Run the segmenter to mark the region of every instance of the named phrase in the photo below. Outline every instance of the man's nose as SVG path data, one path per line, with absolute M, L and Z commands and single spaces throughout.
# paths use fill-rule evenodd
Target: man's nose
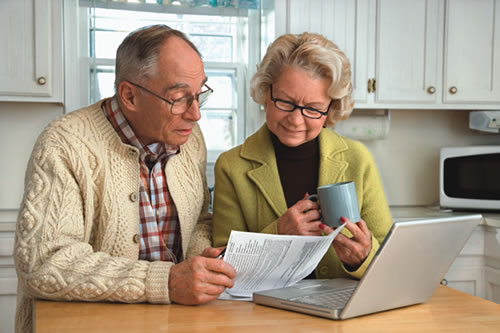
M 189 107 L 183 115 L 183 118 L 187 120 L 193 121 L 197 121 L 201 119 L 201 114 L 199 101 L 197 99 L 193 99 L 193 101 Z

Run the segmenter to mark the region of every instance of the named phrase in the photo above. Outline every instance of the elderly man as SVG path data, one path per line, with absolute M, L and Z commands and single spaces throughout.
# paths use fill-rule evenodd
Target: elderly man
M 211 248 L 211 217 L 208 213 L 208 195 L 205 176 L 206 147 L 197 122 L 200 118 L 200 107 L 213 91 L 206 84 L 207 79 L 199 52 L 183 33 L 163 25 L 158 25 L 137 30 L 129 35 L 118 48 L 116 60 L 116 94 L 95 104 L 64 116 L 50 124 L 36 142 L 26 174 L 25 194 L 18 219 L 14 254 L 19 282 L 19 294 L 15 328 L 19 332 L 30 331 L 33 299 L 100 301 L 200 304 L 216 299 L 225 288 L 233 286 L 235 271 L 229 264 L 215 258 L 221 250 Z

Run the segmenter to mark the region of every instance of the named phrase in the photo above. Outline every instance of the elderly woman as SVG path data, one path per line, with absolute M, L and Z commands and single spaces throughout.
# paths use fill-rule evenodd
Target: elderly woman
M 256 102 L 264 106 L 267 122 L 241 145 L 221 155 L 215 165 L 215 181 L 213 231 L 214 246 L 225 246 L 232 230 L 291 235 L 319 235 L 332 232 L 331 228 L 321 222 L 318 204 L 307 199 L 308 194 L 316 193 L 317 186 L 346 181 L 355 181 L 362 221 L 355 223 L 341 217 L 341 223 L 347 223 L 317 267 L 311 278 L 361 277 L 391 226 L 392 220 L 374 160 L 366 147 L 359 142 L 347 139 L 327 128 L 348 117 L 353 109 L 350 64 L 343 52 L 332 42 L 317 34 L 304 33 L 299 35 L 286 34 L 280 37 L 270 45 L 264 58 L 251 82 L 251 95 Z

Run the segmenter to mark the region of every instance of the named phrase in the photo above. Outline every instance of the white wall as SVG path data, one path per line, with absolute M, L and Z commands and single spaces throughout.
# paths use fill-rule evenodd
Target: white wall
M 439 149 L 443 146 L 449 146 L 489 144 L 500 144 L 500 135 L 479 133 L 468 129 L 468 111 L 458 110 L 392 110 L 390 130 L 387 139 L 364 142 L 374 155 L 382 178 L 390 205 L 437 205 L 439 198 L 438 190 L 439 170 Z M 25 169 L 34 143 L 38 135 L 50 121 L 63 114 L 63 107 L 55 104 L 31 103 L 14 103 L 0 102 L 0 212 L 7 210 L 16 210 L 22 198 Z
M 439 205 L 439 155 L 441 147 L 448 146 L 500 144 L 500 135 L 482 133 L 468 129 L 468 117 L 469 111 L 458 110 L 392 110 L 391 115 L 390 131 L 387 138 L 383 140 L 364 142 L 371 151 L 376 160 L 390 205 Z
M 50 121 L 63 113 L 63 107 L 57 104 L 29 103 L 22 103 L 0 102 L 0 109 L 0 210 L 7 209 L 17 209 L 22 198 L 24 179 L 24 174 L 29 157 L 34 143 L 40 133 Z
M 387 139 L 364 142 L 375 156 L 390 205 L 438 205 L 438 180 L 439 150 L 441 146 L 480 144 L 500 144 L 500 135 L 479 133 L 468 129 L 468 111 L 432 110 L 393 110 L 391 116 L 391 128 Z M 63 107 L 55 104 L 29 103 L 12 103 L 0 102 L 0 237 L 4 244 L 13 244 L 14 225 L 23 190 L 25 169 L 34 143 L 38 135 L 50 121 L 63 114 Z M 10 249 L 3 249 L 0 254 L 0 280 L 5 281 L 0 289 L 0 321 L 7 332 L 11 332 L 13 327 L 14 300 L 15 288 L 15 274 Z
M 63 106 L 52 104 L 30 103 L 12 103 L 0 102 L 0 332 L 14 332 L 14 318 L 16 299 L 16 276 L 12 254 L 14 239 L 14 229 L 17 216 L 17 210 L 23 195 L 24 175 L 29 157 L 34 143 L 39 134 L 48 123 L 63 113 Z
M 444 146 L 488 145 L 500 145 L 500 134 L 493 134 L 477 132 L 469 129 L 468 123 L 469 111 L 461 110 L 391 110 L 390 132 L 384 140 L 362 141 L 370 150 L 375 158 L 390 206 L 431 206 L 439 204 L 439 160 L 440 148 Z M 210 185 L 213 184 L 213 172 L 209 169 L 207 176 Z M 368 110 L 362 110 L 364 115 Z M 261 122 L 265 121 L 262 116 Z M 257 124 L 256 129 L 261 127 Z M 353 114 L 357 114 L 355 109 Z

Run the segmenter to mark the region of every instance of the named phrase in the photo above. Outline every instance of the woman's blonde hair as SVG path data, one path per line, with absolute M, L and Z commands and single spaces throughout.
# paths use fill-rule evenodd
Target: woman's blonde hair
M 312 76 L 332 80 L 327 94 L 333 101 L 325 123 L 325 127 L 330 127 L 339 121 L 347 119 L 351 114 L 353 107 L 350 62 L 342 51 L 332 42 L 319 34 L 305 32 L 301 34 L 285 34 L 276 39 L 268 48 L 264 57 L 251 81 L 250 93 L 255 102 L 261 105 L 265 105 L 270 85 L 276 82 L 284 67 L 300 69 Z

